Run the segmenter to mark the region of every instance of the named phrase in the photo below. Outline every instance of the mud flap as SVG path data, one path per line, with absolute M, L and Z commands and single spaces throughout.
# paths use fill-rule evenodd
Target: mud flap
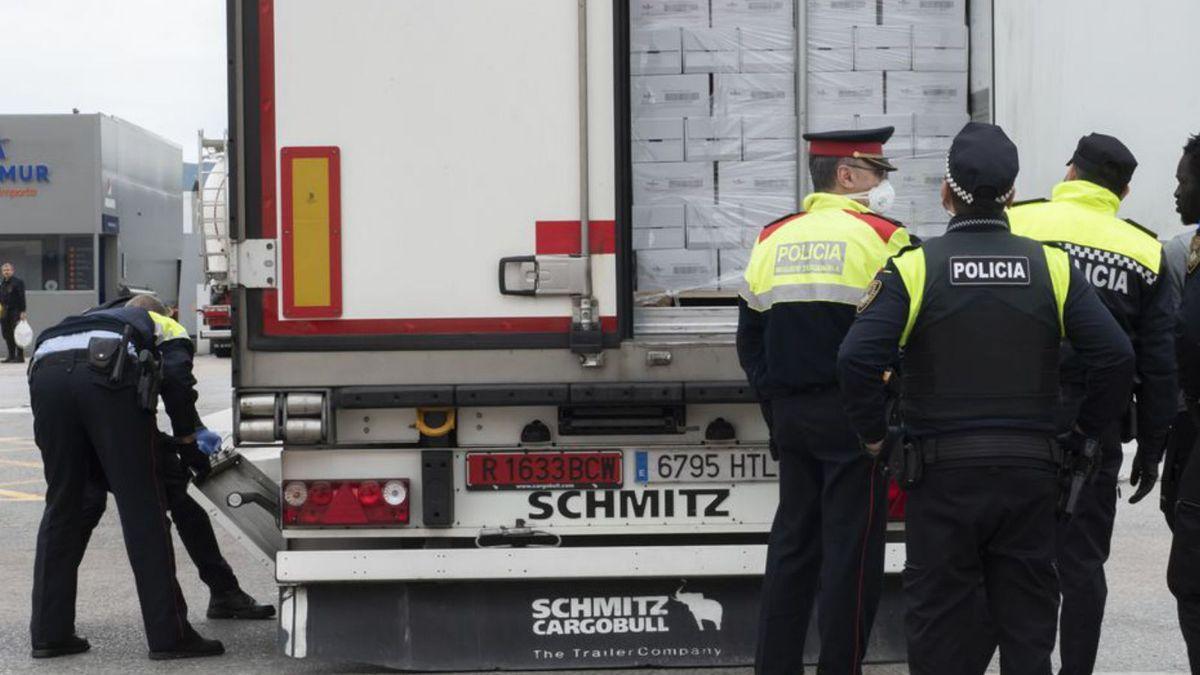
M 743 666 L 754 662 L 760 576 L 695 579 L 631 579 L 619 581 L 556 581 L 314 584 L 283 588 L 280 649 L 289 656 L 420 671 L 547 670 L 578 668 L 683 667 Z M 896 662 L 905 660 L 900 579 L 889 575 L 866 657 L 871 662 Z M 815 658 L 819 645 L 814 619 L 806 644 L 809 658 Z
M 223 451 L 214 462 L 214 468 L 210 475 L 198 485 L 194 484 L 189 487 L 190 493 L 223 528 L 249 551 L 266 568 L 274 573 L 276 553 L 283 548 L 283 538 L 277 521 L 279 492 L 278 481 L 279 448 L 254 449 L 244 454 L 235 449 Z

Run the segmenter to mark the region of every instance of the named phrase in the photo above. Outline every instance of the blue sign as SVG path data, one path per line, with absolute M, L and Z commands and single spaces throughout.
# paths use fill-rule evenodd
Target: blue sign
M 116 216 L 102 214 L 102 233 L 107 234 L 115 234 L 119 233 L 119 218 Z
M 50 183 L 48 164 L 7 164 L 7 156 L 5 152 L 5 146 L 11 139 L 0 138 L 0 162 L 5 162 L 0 165 L 0 184 L 6 183 Z

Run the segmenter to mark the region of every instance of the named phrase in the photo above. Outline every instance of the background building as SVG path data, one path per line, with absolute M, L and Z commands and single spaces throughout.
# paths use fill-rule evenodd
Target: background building
M 181 282 L 188 300 L 194 299 L 194 280 L 182 281 L 185 251 L 182 150 L 178 145 L 126 121 L 104 114 L 0 115 L 0 261 L 11 261 L 28 288 L 29 319 L 36 331 L 52 325 L 64 317 L 115 297 L 121 285 L 155 291 L 164 302 L 174 305 L 179 302 Z M 194 313 L 181 311 L 181 319 L 194 331 Z

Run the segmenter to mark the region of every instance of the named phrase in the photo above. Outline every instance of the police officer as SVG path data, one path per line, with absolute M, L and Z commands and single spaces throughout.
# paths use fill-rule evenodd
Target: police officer
M 1167 575 L 1168 585 L 1177 602 L 1180 626 L 1186 643 L 1192 672 L 1200 672 L 1200 576 L 1197 572 L 1200 568 L 1200 462 L 1193 447 L 1189 457 L 1180 458 L 1166 507 L 1173 517 L 1173 537 Z M 1190 226 L 1190 240 L 1185 260 L 1186 275 L 1179 315 L 1178 356 L 1180 380 L 1193 425 L 1200 421 L 1200 271 L 1200 237 L 1194 225 L 1200 224 L 1200 135 L 1188 140 L 1177 170 L 1178 187 L 1175 193 L 1177 209 L 1184 223 Z
M 155 466 L 155 361 L 159 358 L 155 322 L 144 308 L 125 306 L 69 317 L 39 335 L 29 376 L 36 442 L 42 454 L 47 484 L 46 505 L 37 539 L 31 624 L 32 654 L 37 659 L 87 651 L 90 643 L 74 634 L 75 603 L 78 567 L 86 547 L 83 494 L 92 475 L 101 475 L 115 497 L 138 594 L 151 659 L 170 659 L 223 654 L 222 642 L 202 638 L 187 621 L 187 609 L 175 575 L 172 544 L 164 512 L 166 506 Z M 166 398 L 168 414 L 177 414 L 175 400 Z
M 139 295 L 127 301 L 128 306 L 139 307 L 148 311 L 156 326 L 156 337 L 162 358 L 163 378 L 161 394 L 172 425 L 173 437 L 160 432 L 156 434 L 156 468 L 163 485 L 166 503 L 184 546 L 211 593 L 206 617 L 213 619 L 267 619 L 275 614 L 273 605 L 261 605 L 241 589 L 233 570 L 221 553 L 208 514 L 188 493 L 187 488 L 194 472 L 197 481 L 205 479 L 211 467 L 209 457 L 198 448 L 198 438 L 206 435 L 220 437 L 202 427 L 195 407 L 196 395 L 193 371 L 194 346 L 185 328 L 168 316 L 168 309 L 151 295 Z M 85 542 L 105 511 L 108 492 L 102 480 L 90 481 L 84 496 L 84 522 Z
M 820 665 L 823 672 L 858 672 L 878 603 L 882 581 L 886 498 L 880 467 L 859 452 L 857 441 L 843 412 L 836 382 L 835 362 L 838 346 L 853 320 L 855 303 L 887 258 L 910 243 L 907 232 L 895 222 L 876 214 L 894 198 L 886 175 L 895 168 L 883 156 L 883 145 L 894 131 L 890 128 L 810 134 L 810 168 L 814 190 L 804 201 L 804 212 L 782 218 L 764 228 L 752 252 L 741 297 L 737 344 L 739 360 L 762 404 L 780 463 L 780 499 L 769 540 L 756 658 L 757 672 L 794 675 L 803 671 L 804 640 L 815 600 L 820 618 Z
M 1129 194 L 1129 184 L 1138 162 L 1117 138 L 1093 133 L 1081 139 L 1068 165 L 1065 181 L 1054 187 L 1051 199 L 1014 207 L 1009 215 L 1013 233 L 1061 245 L 1095 288 L 1102 301 L 1133 342 L 1137 354 L 1136 413 L 1125 414 L 1123 423 L 1114 423 L 1101 434 L 1101 466 L 1095 479 L 1089 483 L 1074 517 L 1062 524 L 1057 549 L 1062 597 L 1060 649 L 1064 675 L 1091 673 L 1094 667 L 1107 591 L 1103 566 L 1108 557 L 1116 508 L 1118 475 L 1123 459 L 1122 440 L 1138 440 L 1130 481 L 1137 489 L 1129 502 L 1140 502 L 1155 486 L 1171 423 L 1177 412 L 1177 389 L 1174 353 L 1174 323 L 1169 282 L 1164 275 L 1163 249 L 1155 234 L 1116 215 L 1122 199 Z M 1086 371 L 1069 350 L 1064 350 L 1062 365 L 1063 422 L 1072 419 L 1082 397 Z
M 955 214 L 945 235 L 899 254 L 873 281 L 839 353 L 839 376 L 853 425 L 870 453 L 879 453 L 888 434 L 883 376 L 902 348 L 900 409 L 910 441 L 901 447 L 910 488 L 906 512 L 906 630 L 911 671 L 915 674 L 984 672 L 974 640 L 982 628 L 976 600 L 982 578 L 989 611 L 999 639 L 1003 672 L 1049 674 L 1058 599 L 1053 548 L 1060 454 L 1054 441 L 1059 342 L 1064 334 L 1093 374 L 1069 447 L 1099 434 L 1126 405 L 1133 368 L 1133 353 L 1128 339 L 1063 250 L 1011 234 L 1003 209 L 1012 199 L 1018 168 L 1017 150 L 999 127 L 970 122 L 953 141 L 942 191 L 942 203 Z

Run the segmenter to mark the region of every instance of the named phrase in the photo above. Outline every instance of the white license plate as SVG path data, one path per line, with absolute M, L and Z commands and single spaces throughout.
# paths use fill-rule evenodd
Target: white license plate
M 773 481 L 778 479 L 778 462 L 772 459 L 768 451 L 764 450 L 722 450 L 700 451 L 655 450 L 637 451 L 635 458 L 635 481 L 642 484 L 653 483 L 740 482 Z

